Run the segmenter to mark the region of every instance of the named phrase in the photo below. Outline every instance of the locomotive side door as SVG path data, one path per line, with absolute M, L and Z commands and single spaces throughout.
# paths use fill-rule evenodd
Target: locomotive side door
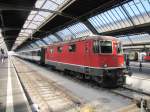
M 89 41 L 85 41 L 84 52 L 84 58 L 85 62 L 84 62 L 86 66 L 84 69 L 84 72 L 88 74 L 90 71 L 89 72 L 90 68 L 89 70 L 90 62 L 90 42 Z

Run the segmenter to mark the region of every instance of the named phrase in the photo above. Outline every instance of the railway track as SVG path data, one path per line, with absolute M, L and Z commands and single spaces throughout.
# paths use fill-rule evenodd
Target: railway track
M 56 90 L 61 90 L 60 94 L 63 93 L 63 94 L 67 92 L 67 90 L 61 88 L 64 88 L 56 84 L 56 83 L 45 78 L 39 75 L 38 77 L 34 75 L 35 74 L 33 73 L 37 71 L 28 71 L 30 70 L 28 68 L 24 68 L 24 70 L 19 72 L 21 72 L 21 74 L 25 74 L 27 75 L 23 78 L 23 76 L 22 75 L 23 80 L 26 79 L 26 80 L 33 79 L 35 79 L 34 80 L 31 80 L 27 89 L 29 86 L 29 91 L 32 91 L 33 95 L 31 94 L 29 95 L 33 96 L 42 97 L 41 101 L 42 99 L 45 103 L 48 97 L 51 101 L 50 107 L 48 103 L 46 103 L 46 107 L 44 103 L 43 104 L 44 105 L 47 112 L 48 112 L 47 110 L 59 112 L 61 110 L 61 112 L 65 111 L 70 112 L 73 112 L 69 110 L 70 109 L 72 108 L 73 109 L 77 107 L 79 106 L 76 106 L 84 103 L 77 98 L 72 97 L 73 95 L 70 96 L 66 98 L 69 99 L 70 105 L 68 102 L 68 105 L 65 105 L 63 106 L 67 108 L 62 109 L 64 110 L 59 109 L 55 109 L 56 106 L 54 102 L 53 98 L 55 99 L 55 97 L 49 98 L 51 97 L 46 94 L 51 92 L 47 92 L 50 91 L 51 91 L 52 94 Z M 110 89 L 110 90 L 98 87 L 97 85 L 91 83 L 90 85 L 88 82 L 88 86 L 95 87 L 93 88 L 99 89 L 110 92 L 117 95 L 130 99 L 133 101 L 133 104 L 129 106 L 115 111 L 116 112 L 138 112 L 141 110 L 137 107 L 136 103 L 141 101 L 141 98 L 145 99 L 149 99 L 150 98 L 150 94 L 145 92 L 140 91 L 133 88 L 129 88 L 128 86 L 121 87 L 116 89 Z M 86 84 L 80 80 L 73 78 L 73 80 L 77 80 L 76 81 L 84 84 Z M 35 87 L 34 88 L 30 88 L 33 84 Z M 36 80 L 38 84 L 35 84 L 35 81 L 33 81 Z M 99 110 L 97 111 L 93 111 L 96 112 L 102 112 Z M 45 81 L 50 83 L 50 85 L 47 83 L 45 83 Z M 32 99 L 35 100 L 37 100 L 36 97 Z M 56 98 L 56 102 L 57 100 L 57 98 L 60 99 L 60 97 L 57 97 Z M 96 106 L 96 108 L 102 106 L 98 104 L 100 106 Z M 41 104 L 38 106 L 42 107 L 42 104 Z M 66 97 L 64 94 L 62 97 Z M 63 101 L 67 102 L 63 99 L 62 101 Z M 52 87 L 50 86 L 55 85 Z M 17 65 L 16 63 L 17 67 L 19 64 Z M 58 96 L 57 95 L 57 94 L 54 95 Z M 92 105 L 91 102 L 90 105 Z M 34 85 L 39 85 L 37 86 Z M 50 90 L 48 89 L 51 88 Z M 24 82 L 26 82 L 25 80 Z M 39 104 L 38 102 L 37 104 Z M 44 108 L 43 111 L 44 112 Z M 68 109 L 68 111 L 66 110 Z M 149 112 L 148 110 L 147 112 Z M 42 83 L 39 83 L 40 82 Z M 58 89 L 55 89 L 56 88 Z M 58 95 L 59 96 L 59 93 Z M 94 105 L 95 107 L 95 104 Z
M 126 98 L 130 99 L 134 102 L 135 102 L 136 105 L 132 106 L 128 106 L 130 107 L 124 109 L 123 111 L 118 111 L 121 112 L 133 112 L 131 111 L 136 112 L 141 112 L 139 111 L 144 112 L 150 112 L 150 93 L 148 93 L 138 90 L 135 89 L 127 86 L 124 86 L 119 88 L 111 90 L 110 90 L 111 92 L 117 95 L 119 95 Z
M 112 88 L 114 89 L 109 89 L 100 87 L 94 82 L 93 81 L 91 82 L 87 81 L 83 82 L 83 80 L 75 78 L 72 78 L 75 80 L 80 83 L 85 84 L 86 84 L 91 87 L 97 89 L 98 89 L 102 91 L 107 91 L 117 95 L 120 96 L 124 97 L 126 100 L 126 98 L 131 100 L 133 103 L 130 105 L 126 107 L 125 107 L 114 111 L 117 112 L 141 112 L 139 111 L 143 112 L 150 112 L 150 110 L 146 111 L 145 110 L 144 108 L 143 111 L 141 111 L 140 105 L 141 107 L 141 101 L 147 102 L 149 103 L 148 106 L 150 105 L 150 93 L 146 92 L 145 92 L 142 90 L 133 88 L 128 85 L 122 86 L 124 87 L 119 87 L 116 89 Z M 95 112 L 99 112 L 99 110 L 97 111 L 93 111 Z M 91 102 L 90 105 L 92 105 Z M 147 108 L 150 109 L 150 107 Z M 145 106 L 147 105 L 142 105 Z M 94 105 L 95 107 L 95 104 Z
M 150 98 L 150 94 L 148 93 L 143 92 L 139 90 L 137 90 L 133 88 L 129 88 L 125 86 L 124 87 L 120 87 L 116 89 L 110 90 L 110 92 L 117 94 L 130 99 L 133 100 L 140 100 L 141 98 L 145 98 L 149 99 Z
M 106 91 L 110 92 L 119 96 L 121 96 L 125 98 L 129 99 L 134 103 L 124 108 L 122 108 L 115 111 L 118 112 L 140 112 L 141 110 L 140 105 L 141 107 L 141 101 L 143 101 L 147 103 L 147 105 L 144 104 L 143 106 L 146 108 L 148 108 L 148 111 L 145 111 L 144 108 L 142 112 L 150 112 L 150 93 L 142 90 L 141 89 L 137 89 L 133 88 L 128 85 L 125 85 L 125 86 L 114 89 L 115 88 L 111 89 L 103 88 L 100 87 L 96 84 L 92 82 L 90 84 L 89 80 L 88 83 L 85 83 L 89 86 L 93 88 L 98 89 L 102 91 Z M 83 81 L 79 79 L 79 80 L 75 78 L 73 79 L 83 84 Z
M 38 104 L 38 105 L 40 108 L 40 112 L 64 112 L 72 108 L 74 108 L 78 106 L 83 103 L 80 99 L 73 95 L 72 93 L 61 86 L 57 84 L 53 81 L 45 78 L 38 74 L 36 71 L 32 70 L 26 66 L 22 66 L 22 63 L 18 62 L 20 61 L 15 61 L 13 62 L 16 68 L 18 75 L 19 78 L 26 91 L 30 97 L 30 98 L 27 99 L 33 100 L 29 102 L 31 103 Z

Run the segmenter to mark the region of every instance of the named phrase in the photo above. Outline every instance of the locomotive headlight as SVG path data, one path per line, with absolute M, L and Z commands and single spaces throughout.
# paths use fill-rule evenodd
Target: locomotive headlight
M 108 65 L 106 64 L 104 64 L 104 68 L 108 67 Z
M 125 67 L 126 66 L 124 62 L 122 65 L 121 63 L 121 67 Z

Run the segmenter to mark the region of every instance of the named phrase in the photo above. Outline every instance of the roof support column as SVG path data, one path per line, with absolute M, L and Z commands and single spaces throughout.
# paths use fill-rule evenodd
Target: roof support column
M 82 20 L 81 22 L 94 34 L 98 35 L 99 33 L 98 32 L 88 20 Z

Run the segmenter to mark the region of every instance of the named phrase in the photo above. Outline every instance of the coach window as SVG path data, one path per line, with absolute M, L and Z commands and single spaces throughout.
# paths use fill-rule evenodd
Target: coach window
M 62 47 L 57 47 L 57 51 L 61 53 L 62 51 Z
M 50 48 L 50 52 L 51 54 L 55 51 L 54 50 L 53 48 Z
M 30 51 L 32 52 L 32 56 L 36 56 L 37 55 L 36 51 Z
M 38 50 L 37 55 L 40 56 L 41 52 L 42 51 Z
M 75 52 L 76 50 L 76 44 L 69 45 L 69 49 L 68 47 L 69 52 Z
M 102 53 L 112 53 L 112 41 L 100 41 L 101 54 Z

